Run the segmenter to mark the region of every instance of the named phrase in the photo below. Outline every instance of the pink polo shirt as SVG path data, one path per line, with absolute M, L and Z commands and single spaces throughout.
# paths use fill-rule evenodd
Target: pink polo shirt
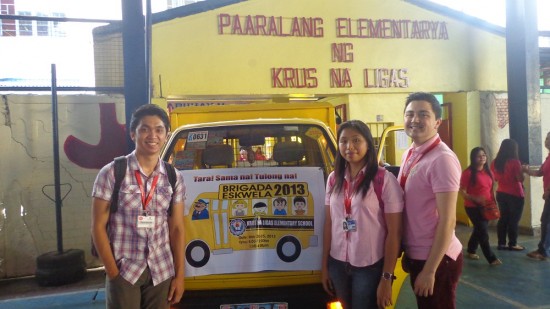
M 384 202 L 384 210 L 380 206 L 372 182 L 364 198 L 360 192 L 351 198 L 351 218 L 357 221 L 357 231 L 351 232 L 344 232 L 342 225 L 346 216 L 344 205 L 344 191 L 330 193 L 334 178 L 334 172 L 330 174 L 327 183 L 325 202 L 325 207 L 329 207 L 332 224 L 331 229 L 332 233 L 330 255 L 337 260 L 348 262 L 355 267 L 363 267 L 372 265 L 384 257 L 384 246 L 387 234 L 384 213 L 398 213 L 403 211 L 403 198 L 402 191 L 395 177 L 390 172 L 385 171 L 381 197 Z M 345 177 L 349 182 L 350 176 L 347 171 Z M 359 173 L 364 173 L 364 169 Z
M 441 142 L 434 148 L 423 156 L 412 168 L 405 183 L 404 194 L 405 198 L 404 221 L 404 233 L 403 237 L 406 253 L 409 258 L 419 260 L 427 260 L 430 251 L 433 244 L 439 219 L 435 194 L 447 192 L 458 192 L 460 183 L 461 167 L 456 155 L 445 143 Z M 453 231 L 451 243 L 444 254 L 455 260 L 462 250 L 462 245 Z M 414 148 L 408 162 L 415 162 L 419 155 L 431 145 L 440 136 L 438 134 L 422 145 Z M 403 154 L 398 180 L 403 172 L 408 151 Z

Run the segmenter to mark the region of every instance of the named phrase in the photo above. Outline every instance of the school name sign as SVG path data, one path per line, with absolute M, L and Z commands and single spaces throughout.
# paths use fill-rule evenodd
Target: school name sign
M 400 39 L 423 40 L 448 40 L 449 36 L 446 22 L 441 21 L 397 19 L 341 18 L 336 18 L 331 26 L 327 26 L 323 18 L 319 17 L 289 17 L 258 15 L 218 14 L 218 35 L 261 36 L 317 38 L 324 38 L 327 31 L 333 31 L 336 38 L 365 39 Z M 277 67 L 271 69 L 271 87 L 276 88 L 317 88 L 319 84 L 317 68 L 311 67 L 302 68 L 292 67 Z M 408 68 L 364 68 L 362 72 L 362 87 L 367 88 L 409 88 Z M 344 43 L 332 43 L 330 47 L 331 53 L 331 63 L 354 63 L 353 43 L 346 42 Z M 351 88 L 355 84 L 352 79 L 351 68 L 330 68 L 329 72 L 330 88 Z

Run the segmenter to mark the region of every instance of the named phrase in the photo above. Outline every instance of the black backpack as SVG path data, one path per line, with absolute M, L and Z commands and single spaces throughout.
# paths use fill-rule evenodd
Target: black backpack
M 118 209 L 118 200 L 120 188 L 126 174 L 127 166 L 127 160 L 126 156 L 121 156 L 114 159 L 114 169 L 115 181 L 111 198 L 110 207 L 110 213 L 115 213 Z M 175 192 L 175 187 L 177 179 L 176 171 L 174 167 L 166 161 L 162 161 L 164 165 L 173 192 Z M 91 252 L 92 256 L 98 257 L 98 254 L 92 239 Z M 168 215 L 170 216 L 172 211 L 173 195 L 168 209 Z M 107 227 L 108 230 L 108 224 Z

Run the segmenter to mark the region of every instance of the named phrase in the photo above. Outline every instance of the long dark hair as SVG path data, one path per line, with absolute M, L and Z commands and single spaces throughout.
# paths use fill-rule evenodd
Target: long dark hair
M 470 155 L 470 164 L 467 168 L 471 171 L 469 182 L 471 185 L 475 185 L 477 180 L 477 175 L 478 171 L 477 166 L 473 163 L 477 160 L 477 156 L 480 152 L 484 152 L 487 156 L 487 153 L 483 147 L 476 147 L 471 150 Z M 491 173 L 488 162 L 489 162 L 488 158 L 483 166 L 483 170 L 493 179 L 492 173 Z
M 365 176 L 355 190 L 360 191 L 363 197 L 367 194 L 371 181 L 373 180 L 377 172 L 378 168 L 376 156 L 376 150 L 371 132 L 368 126 L 363 122 L 359 120 L 349 120 L 340 125 L 337 132 L 338 142 L 339 144 L 340 137 L 344 129 L 353 129 L 359 132 L 365 139 L 367 143 L 367 152 L 365 156 L 366 169 Z M 346 170 L 347 162 L 341 155 L 339 149 L 336 156 L 334 174 L 335 172 L 335 183 L 332 189 L 332 192 L 339 192 L 343 187 L 344 179 Z
M 501 143 L 499 150 L 495 158 L 494 163 L 495 168 L 498 172 L 503 173 L 505 165 L 508 160 L 515 159 L 519 159 L 518 150 L 518 145 L 516 141 L 512 139 L 504 139 Z

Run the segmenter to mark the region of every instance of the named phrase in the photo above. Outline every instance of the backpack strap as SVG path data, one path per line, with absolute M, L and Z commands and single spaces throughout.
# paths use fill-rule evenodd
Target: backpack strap
M 114 169 L 115 181 L 111 198 L 110 213 L 115 213 L 118 209 L 118 201 L 120 188 L 125 176 L 127 168 L 127 160 L 126 156 L 121 156 L 114 159 Z
M 168 215 L 171 216 L 173 203 L 173 196 L 174 196 L 177 177 L 176 171 L 174 166 L 169 163 L 165 161 L 161 161 L 164 163 L 165 170 L 166 170 L 169 181 L 172 188 L 172 192 L 173 192 L 168 210 Z
M 127 165 L 127 160 L 126 156 L 121 156 L 114 159 L 114 170 L 115 182 L 113 188 L 113 192 L 111 196 L 110 209 L 110 213 L 116 212 L 118 208 L 118 200 L 121 184 L 124 179 L 126 173 Z M 92 239 L 91 242 L 91 252 L 92 256 L 98 258 L 99 256 Z M 106 227 L 108 236 L 109 238 L 109 220 Z
M 382 191 L 384 182 L 385 170 L 384 168 L 379 167 L 377 172 L 373 181 L 373 187 L 378 199 L 380 208 L 384 210 L 384 202 L 382 198 Z

